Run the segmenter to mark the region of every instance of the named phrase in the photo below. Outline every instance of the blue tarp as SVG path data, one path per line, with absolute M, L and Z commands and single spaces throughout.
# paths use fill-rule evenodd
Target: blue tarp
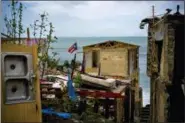
M 68 91 L 68 95 L 71 100 L 74 101 L 77 99 L 75 92 L 75 90 L 72 84 L 74 82 L 72 80 L 68 80 L 67 85 Z
M 61 118 L 66 119 L 70 119 L 71 118 L 71 114 L 70 113 L 66 113 L 58 112 L 60 113 L 56 113 L 54 114 Z
M 77 98 L 75 91 L 75 90 L 72 84 L 73 82 L 71 79 L 71 75 L 68 69 L 68 80 L 67 84 L 68 94 L 69 98 L 73 101 L 75 101 Z
M 69 113 L 59 112 L 55 112 L 52 108 L 48 108 L 46 109 L 42 109 L 42 113 L 44 114 L 51 115 L 55 115 L 59 117 L 64 119 L 68 119 L 71 118 L 71 114 Z
M 49 108 L 45 109 L 42 109 L 42 113 L 45 114 L 52 115 L 54 113 L 53 109 Z

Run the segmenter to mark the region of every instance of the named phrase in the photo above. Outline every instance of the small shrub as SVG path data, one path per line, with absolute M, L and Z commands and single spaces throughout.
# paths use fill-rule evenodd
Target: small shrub
M 76 77 L 74 77 L 73 82 L 75 83 L 75 87 L 78 88 L 82 85 L 82 79 L 80 73 L 79 74 L 78 72 Z
M 56 80 L 56 78 L 51 76 L 47 76 L 47 80 L 51 82 L 55 82 Z

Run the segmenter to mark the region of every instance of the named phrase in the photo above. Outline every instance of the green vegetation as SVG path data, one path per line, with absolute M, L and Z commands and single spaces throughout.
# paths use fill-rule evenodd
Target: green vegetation
M 77 88 L 81 86 L 82 84 L 82 79 L 80 73 L 79 74 L 78 72 L 76 77 L 74 77 L 73 81 L 75 84 L 76 89 Z
M 12 38 L 13 43 L 15 43 L 17 37 L 18 37 L 19 43 L 20 45 L 21 41 L 20 43 L 21 39 L 21 35 L 25 32 L 23 28 L 22 21 L 22 16 L 24 15 L 22 15 L 24 7 L 22 3 L 18 3 L 17 1 L 13 0 L 12 0 L 11 4 L 7 6 L 9 7 L 11 12 L 11 16 L 10 17 L 6 15 L 5 15 L 4 19 L 6 31 L 6 34 L 7 36 Z
M 46 79 L 50 82 L 55 82 L 56 81 L 56 77 L 49 76 L 48 75 Z
M 38 49 L 39 65 L 41 72 L 41 78 L 43 78 L 46 68 L 52 68 L 50 69 L 56 68 L 59 62 L 59 59 L 56 58 L 57 54 L 56 52 L 52 52 L 52 56 L 53 57 L 49 56 L 49 49 L 52 49 L 51 44 L 56 42 L 56 36 L 53 36 L 54 28 L 52 23 L 50 22 L 48 22 L 48 13 L 46 12 L 42 12 L 44 13 L 40 14 L 40 18 L 39 20 L 35 20 L 33 25 L 31 25 L 31 27 L 33 30 L 33 34 L 35 39 L 38 39 L 37 43 L 38 47 Z M 49 28 L 49 32 L 47 32 L 47 28 Z M 38 37 L 38 38 L 35 37 L 39 36 Z M 45 39 L 46 37 L 46 41 Z
M 67 68 L 71 66 L 70 65 L 68 61 L 69 60 L 65 60 L 63 66 Z
M 40 19 L 34 21 L 33 25 L 31 25 L 31 27 L 33 30 L 33 35 L 36 41 L 36 39 L 38 39 L 37 41 L 38 49 L 38 53 L 39 61 L 38 66 L 42 73 L 41 72 L 41 77 L 42 79 L 46 68 L 48 67 L 52 69 L 57 67 L 58 63 L 59 63 L 59 59 L 56 58 L 57 54 L 56 52 L 52 52 L 52 57 L 48 54 L 50 49 L 52 50 L 51 44 L 55 42 L 56 42 L 57 37 L 55 36 L 53 36 L 54 28 L 52 23 L 48 21 L 48 13 L 46 12 L 42 12 L 44 13 L 40 14 Z M 13 43 L 15 43 L 17 41 L 17 37 L 20 45 L 21 43 L 21 35 L 26 32 L 23 30 L 27 27 L 23 27 L 22 20 L 23 19 L 24 5 L 20 2 L 18 2 L 14 0 L 12 0 L 11 4 L 7 6 L 10 8 L 11 12 L 11 16 L 9 17 L 6 15 L 4 18 L 5 25 L 6 31 L 8 37 L 12 38 Z M 49 29 L 48 31 L 46 30 Z M 45 39 L 47 40 L 42 40 Z
M 21 3 L 20 2 L 18 12 L 19 16 L 18 27 L 18 33 L 19 45 L 21 42 L 20 43 L 21 40 L 21 34 L 25 33 L 24 32 L 22 22 L 22 16 L 23 8 L 23 4 Z
M 63 72 L 63 65 L 58 64 L 56 69 L 61 72 Z

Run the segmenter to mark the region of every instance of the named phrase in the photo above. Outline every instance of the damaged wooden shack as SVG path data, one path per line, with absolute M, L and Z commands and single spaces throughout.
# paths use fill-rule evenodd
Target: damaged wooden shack
M 151 92 L 150 93 L 150 123 L 165 122 L 184 122 L 184 97 L 183 92 L 184 82 L 183 84 L 184 78 L 184 55 L 185 57 L 184 50 L 184 15 L 179 12 L 179 6 L 177 6 L 177 10 L 174 14 L 170 14 L 171 10 L 167 8 L 167 12 L 161 17 L 155 17 L 143 19 L 139 28 L 143 29 L 144 25 L 148 23 L 148 41 L 147 62 L 147 75 L 151 78 L 150 83 Z
M 116 121 L 117 123 L 126 122 L 138 122 L 139 118 L 140 110 L 142 106 L 142 91 L 139 85 L 139 69 L 138 62 L 139 46 L 127 43 L 115 41 L 106 41 L 106 42 L 85 46 L 83 48 L 83 55 L 84 53 L 82 70 L 81 78 L 82 76 L 83 85 L 77 91 L 79 95 L 85 98 L 92 97 L 97 98 L 105 103 L 105 115 L 108 119 L 109 113 L 110 105 L 114 105 Z M 97 108 L 97 103 L 95 107 Z

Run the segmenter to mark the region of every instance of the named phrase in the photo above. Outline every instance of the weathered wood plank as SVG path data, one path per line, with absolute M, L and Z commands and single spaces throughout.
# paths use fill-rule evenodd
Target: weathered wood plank
M 118 98 L 117 100 L 116 98 L 116 123 L 123 123 L 123 116 L 124 118 L 123 109 L 123 99 L 122 98 Z

